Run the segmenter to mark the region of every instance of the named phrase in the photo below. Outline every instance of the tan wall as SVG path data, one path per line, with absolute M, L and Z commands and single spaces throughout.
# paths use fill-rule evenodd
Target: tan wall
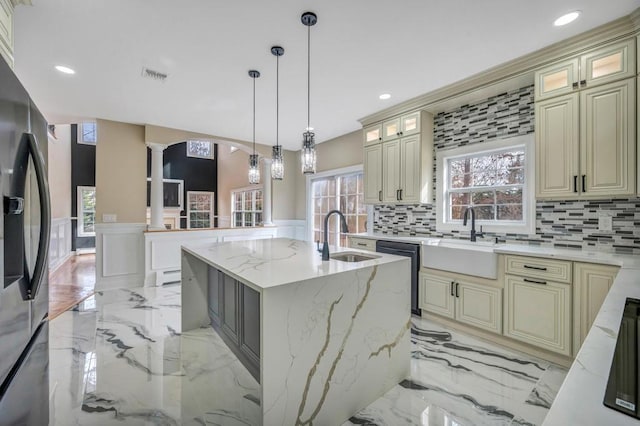
M 71 189 L 71 129 L 70 125 L 56 125 L 56 131 L 57 141 L 49 137 L 48 146 L 48 175 L 51 203 L 51 209 L 52 219 L 61 218 L 71 218 L 71 197 L 73 196 Z
M 360 129 L 317 145 L 317 166 L 316 171 L 320 172 L 363 164 L 363 155 L 362 132 Z M 301 180 L 296 183 L 296 219 L 306 219 L 306 178 L 303 176 Z
M 298 219 L 296 210 L 297 200 L 296 200 L 298 181 L 304 182 L 304 177 L 300 171 L 299 152 L 283 150 L 283 155 L 285 167 L 285 175 L 283 181 L 273 181 L 272 214 L 273 220 L 283 220 Z
M 147 157 L 145 141 L 145 127 L 143 126 L 105 120 L 97 120 L 97 127 L 98 141 L 96 149 L 96 222 L 101 223 L 103 214 L 116 214 L 118 223 L 146 223 L 146 165 Z
M 230 147 L 226 145 L 218 145 L 218 210 L 219 224 L 222 226 L 229 226 L 230 222 L 225 223 L 224 220 L 229 221 L 231 214 L 231 191 L 235 189 L 249 186 L 248 179 L 248 154 L 240 150 L 230 153 Z

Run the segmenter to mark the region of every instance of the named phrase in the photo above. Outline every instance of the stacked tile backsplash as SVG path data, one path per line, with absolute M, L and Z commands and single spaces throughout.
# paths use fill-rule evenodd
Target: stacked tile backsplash
M 640 254 L 640 198 L 632 198 L 576 201 L 536 201 L 536 235 L 487 233 L 482 239 L 513 243 L 524 243 L 565 248 L 575 248 Z M 534 86 L 528 86 L 518 90 L 498 95 L 480 103 L 463 106 L 453 111 L 441 113 L 434 117 L 434 141 L 435 151 L 460 146 L 486 142 L 534 132 Z M 376 205 L 374 211 L 374 232 L 398 235 L 457 238 L 469 239 L 469 231 L 436 232 L 436 213 L 432 205 Z M 613 220 L 613 231 L 598 231 L 598 220 L 601 215 L 611 216 Z

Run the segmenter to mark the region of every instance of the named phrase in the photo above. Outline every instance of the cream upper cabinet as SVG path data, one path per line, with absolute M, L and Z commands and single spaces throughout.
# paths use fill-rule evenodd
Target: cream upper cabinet
M 578 88 L 579 82 L 579 62 L 578 58 L 573 58 L 568 60 L 556 63 L 535 72 L 535 88 L 536 86 L 535 96 L 536 100 L 539 100 L 568 93 Z
M 635 39 L 631 39 L 626 41 L 594 50 L 585 54 L 580 57 L 580 67 L 581 77 L 580 86 L 589 88 L 598 85 L 635 76 L 636 72 L 635 43 Z
M 575 262 L 574 265 L 574 275 L 573 316 L 573 334 L 574 338 L 573 343 L 574 355 L 576 355 L 590 329 L 613 282 L 619 270 L 619 267 L 602 265 L 582 263 Z
M 631 77 L 636 74 L 636 38 L 591 50 L 581 55 L 554 63 L 535 71 L 535 97 L 536 101 L 565 94 L 574 91 Z
M 0 0 L 0 57 L 1 55 L 12 68 L 13 66 L 13 5 L 10 0 Z
M 504 314 L 505 320 L 504 335 L 532 345 L 568 356 L 572 356 L 571 345 L 572 338 L 571 331 L 571 285 L 538 279 L 506 275 L 505 282 L 505 293 Z
M 502 333 L 502 289 L 497 287 L 497 281 L 449 273 L 430 269 L 420 272 L 420 306 L 424 311 L 447 317 L 469 325 L 487 330 L 498 334 Z
M 363 129 L 364 141 L 364 161 L 365 175 L 364 180 L 365 203 L 369 204 L 384 203 L 432 203 L 433 171 L 433 116 L 427 112 L 418 111 L 385 121 L 381 124 L 368 126 Z
M 536 194 L 538 198 L 558 198 L 562 199 L 634 195 L 636 188 L 636 86 L 635 77 L 624 80 L 589 88 L 570 94 L 536 102 Z
M 579 189 L 578 185 L 579 165 L 579 93 L 574 93 L 535 103 L 536 142 L 536 196 L 542 198 L 556 197 L 565 198 L 576 195 Z
M 401 130 L 401 118 L 396 118 L 387 120 L 382 123 L 382 140 L 386 141 L 399 138 Z
M 400 201 L 400 181 L 401 177 L 400 162 L 400 139 L 382 143 L 382 202 L 394 203 Z M 367 179 L 365 176 L 365 182 Z
M 382 166 L 382 144 L 375 144 L 377 145 L 366 146 L 364 150 L 364 202 L 368 204 L 374 204 L 382 201 L 382 183 L 383 179 Z
M 364 141 L 364 145 L 366 146 L 377 143 L 382 141 L 382 124 L 374 124 L 376 125 L 369 126 L 363 129 Z
M 621 81 L 584 90 L 580 93 L 581 155 L 581 191 L 584 195 L 604 197 L 615 195 L 631 195 L 635 193 L 636 173 L 636 144 L 635 113 L 636 98 L 635 77 Z

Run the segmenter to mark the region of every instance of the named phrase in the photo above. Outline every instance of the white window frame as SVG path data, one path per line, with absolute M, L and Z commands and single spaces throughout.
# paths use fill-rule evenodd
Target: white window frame
M 210 208 L 209 212 L 210 228 L 214 228 L 215 215 L 214 217 L 215 192 L 203 191 L 187 191 L 187 225 L 187 229 L 208 229 L 206 228 L 191 228 L 191 212 L 194 210 L 191 210 L 190 196 L 191 194 L 198 195 L 202 195 L 202 194 L 210 196 Z M 200 210 L 196 210 L 196 212 L 205 212 Z
M 84 209 L 82 194 L 83 190 L 93 190 L 95 193 L 95 186 L 78 186 L 77 189 L 77 237 L 95 237 L 95 232 L 85 232 L 84 227 L 84 223 L 83 219 L 85 210 Z M 94 218 L 94 229 L 95 227 L 95 217 Z M 95 215 L 95 210 L 93 214 Z
M 77 129 L 77 141 L 80 145 L 81 144 L 96 146 L 97 144 L 97 140 L 98 136 L 97 133 L 97 123 L 92 121 L 86 121 L 78 124 Z M 84 139 L 84 129 L 83 129 L 85 124 L 91 124 L 94 126 L 95 132 L 95 141 L 88 141 Z
M 213 160 L 215 157 L 215 149 L 214 142 L 213 142 L 209 140 L 192 139 L 186 141 L 185 149 L 186 151 L 186 156 L 191 158 L 208 159 Z M 208 156 L 203 156 L 190 154 L 189 150 L 190 144 L 195 142 L 199 143 L 203 142 L 208 143 L 210 146 L 210 155 Z
M 306 228 L 305 233 L 308 241 L 313 241 L 313 211 L 312 188 L 312 182 L 315 180 L 326 178 L 334 176 L 362 173 L 364 169 L 362 164 L 342 168 L 334 169 L 316 173 L 313 175 L 306 175 Z M 373 205 L 366 205 L 367 209 L 367 233 L 371 233 L 373 229 Z
M 476 231 L 480 232 L 480 225 L 485 232 L 500 233 L 535 234 L 536 221 L 535 216 L 535 155 L 534 134 L 529 134 L 501 140 L 476 144 L 437 152 L 436 157 L 436 231 L 443 232 L 470 230 L 470 224 L 464 227 L 461 220 L 446 221 L 447 197 L 447 189 L 444 184 L 448 181 L 448 169 L 446 164 L 447 160 L 457 157 L 487 154 L 505 149 L 523 147 L 525 152 L 525 161 L 524 165 L 525 181 L 523 187 L 523 220 L 516 222 L 512 221 L 501 223 L 494 221 L 476 220 Z
M 184 210 L 184 180 L 178 179 L 174 179 L 164 178 L 163 183 L 177 183 L 179 188 L 178 201 L 179 205 L 178 207 L 172 206 L 164 206 L 164 198 L 163 201 L 163 209 Z M 152 180 L 149 176 L 146 182 L 151 182 Z M 147 206 L 147 209 L 150 209 L 151 206 Z
M 262 225 L 256 224 L 255 217 L 255 213 L 260 212 L 263 216 L 262 215 L 263 220 L 262 223 L 264 223 L 264 188 L 262 185 L 258 186 L 254 185 L 235 189 L 231 191 L 231 215 L 230 226 L 234 228 L 248 228 L 244 224 L 244 219 L 242 226 L 237 226 L 235 222 L 235 213 L 237 212 L 235 209 L 235 194 L 239 192 L 245 193 L 252 191 L 258 191 L 258 190 L 262 192 L 262 209 L 258 210 L 255 207 L 255 199 L 256 198 L 252 197 L 252 227 L 260 226 Z M 240 210 L 244 213 L 248 211 L 244 209 L 244 198 L 243 201 L 243 210 Z

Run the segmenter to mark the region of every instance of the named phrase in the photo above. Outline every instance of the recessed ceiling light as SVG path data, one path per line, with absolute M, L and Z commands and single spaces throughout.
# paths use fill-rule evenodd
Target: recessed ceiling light
M 581 12 L 579 11 L 574 11 L 563 15 L 558 18 L 554 21 L 554 26 L 562 26 L 568 24 L 572 22 L 578 18 Z
M 379 95 L 379 99 L 384 100 L 390 99 L 391 95 L 387 93 L 386 93 Z
M 68 67 L 60 65 L 57 65 L 56 67 L 55 65 L 55 69 L 63 73 L 68 74 L 75 74 L 75 71 L 72 69 Z

